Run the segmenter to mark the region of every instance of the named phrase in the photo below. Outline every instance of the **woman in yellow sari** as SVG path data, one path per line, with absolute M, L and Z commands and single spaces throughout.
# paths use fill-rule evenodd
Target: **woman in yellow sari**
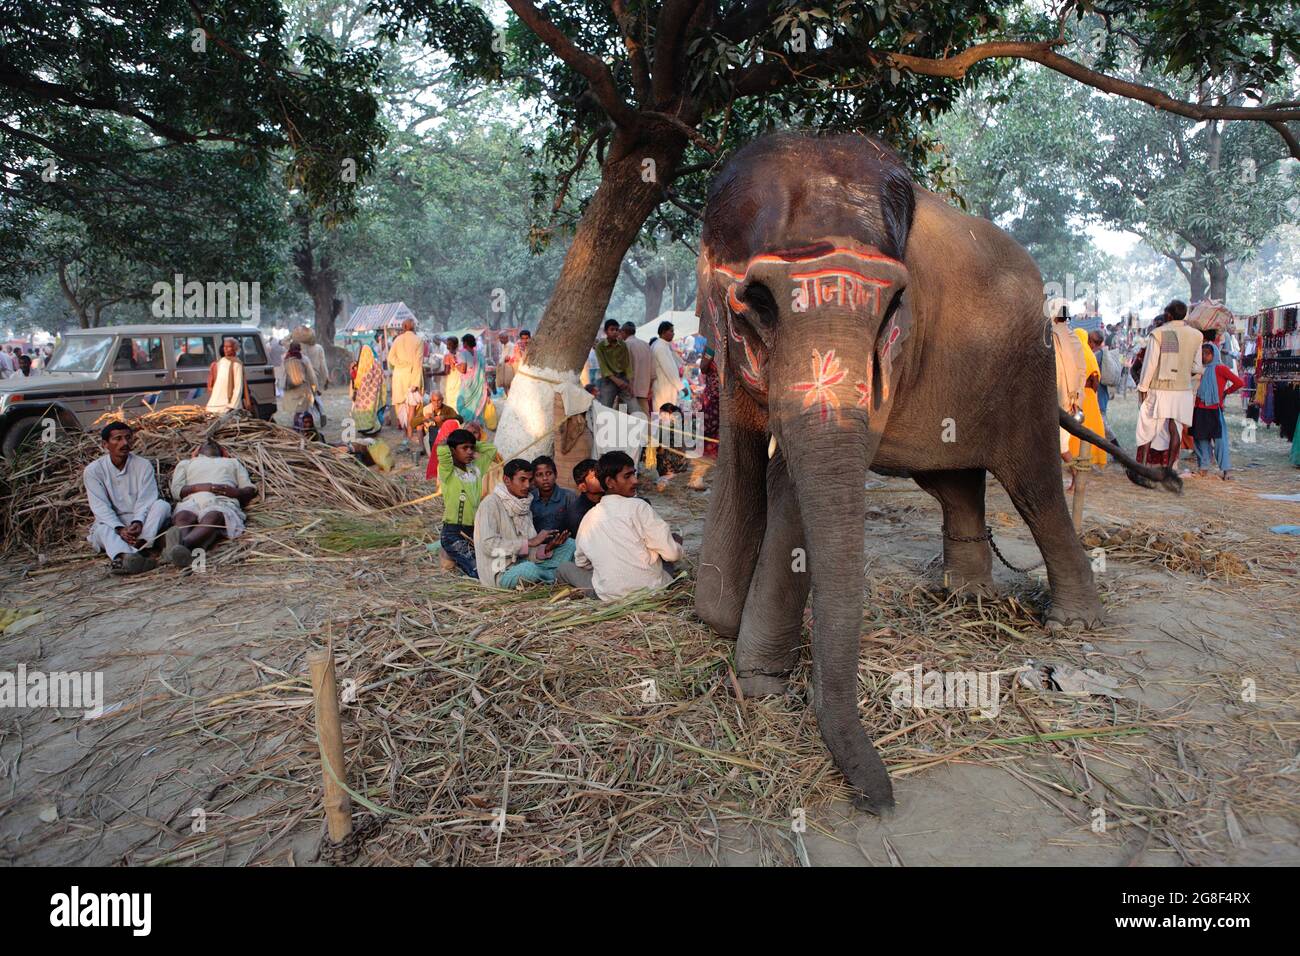
M 1099 364 L 1088 342 L 1087 331 L 1075 328 L 1074 333 L 1082 343 L 1086 366 L 1086 379 L 1083 395 L 1084 426 L 1099 435 L 1105 435 L 1105 426 L 1099 404 L 1097 390 L 1100 378 Z M 1091 463 L 1097 467 L 1104 467 L 1109 456 L 1103 450 L 1089 443 Z M 1082 453 L 1080 438 L 1070 437 L 1070 454 L 1073 459 L 1079 459 Z

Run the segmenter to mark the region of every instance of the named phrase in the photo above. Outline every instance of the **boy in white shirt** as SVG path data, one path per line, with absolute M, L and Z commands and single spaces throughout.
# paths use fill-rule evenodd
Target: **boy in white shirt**
M 578 533 L 574 560 L 558 567 L 557 579 L 603 601 L 615 600 L 640 589 L 658 589 L 668 585 L 676 573 L 672 564 L 683 557 L 680 538 L 645 500 L 635 496 L 639 482 L 633 460 L 625 452 L 616 451 L 600 456 L 597 473 L 605 493 L 601 501 L 584 515 Z

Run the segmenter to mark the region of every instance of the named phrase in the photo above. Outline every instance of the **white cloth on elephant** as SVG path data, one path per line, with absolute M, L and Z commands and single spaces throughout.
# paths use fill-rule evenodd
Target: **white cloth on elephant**
M 1183 426 L 1191 427 L 1195 408 L 1195 392 L 1191 390 L 1153 390 L 1147 393 L 1146 400 L 1140 405 L 1136 433 L 1136 444 L 1140 446 L 1149 444 L 1154 451 L 1163 451 L 1169 447 L 1169 430 L 1165 422 L 1171 419 Z
M 656 412 L 665 404 L 677 404 L 682 387 L 681 372 L 682 364 L 670 342 L 657 337 L 651 345 L 651 352 L 655 360 L 654 381 L 651 405 L 651 412 Z
M 96 551 L 102 551 L 112 558 L 138 550 L 125 542 L 117 533 L 117 529 L 139 521 L 142 525 L 142 546 L 149 546 L 164 527 L 171 514 L 171 507 L 160 499 L 153 462 L 129 453 L 123 468 L 118 470 L 106 453 L 88 464 L 83 473 L 83 482 L 94 519 L 87 540 Z
M 246 488 L 254 486 L 244 465 L 236 459 L 225 457 L 198 456 L 178 462 L 170 485 L 173 498 L 179 500 L 175 513 L 188 512 L 197 519 L 212 511 L 220 512 L 225 519 L 226 537 L 233 540 L 245 532 L 245 515 L 237 499 L 215 495 L 209 492 L 197 492 L 180 499 L 182 489 L 188 485 L 205 484 L 229 485 L 238 488 Z

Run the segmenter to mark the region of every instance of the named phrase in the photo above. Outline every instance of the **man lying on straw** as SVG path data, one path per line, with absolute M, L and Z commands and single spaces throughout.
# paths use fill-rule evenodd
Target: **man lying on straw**
M 504 466 L 504 480 L 481 502 L 475 516 L 474 544 L 480 581 L 485 585 L 511 589 L 522 583 L 554 583 L 559 565 L 573 557 L 575 546 L 567 530 L 536 531 L 533 522 L 530 491 L 534 466 L 524 459 L 513 459 Z
M 191 566 L 196 548 L 208 550 L 223 537 L 234 540 L 245 530 L 245 515 L 242 509 L 257 494 L 246 468 L 236 459 L 228 456 L 218 443 L 209 439 L 188 459 L 178 462 L 171 483 L 172 497 L 178 501 L 174 517 L 175 524 L 165 536 L 165 558 L 182 570 Z
M 581 521 L 573 561 L 563 564 L 558 571 L 559 580 L 582 591 L 584 595 L 606 601 L 615 600 L 640 589 L 657 589 L 669 585 L 676 573 L 674 563 L 682 558 L 681 540 L 645 499 L 635 497 L 639 482 L 634 461 L 625 452 L 615 451 L 602 455 L 598 464 L 598 472 L 605 494 Z
M 172 508 L 159 496 L 154 463 L 132 453 L 133 431 L 125 422 L 108 423 L 101 431 L 104 455 L 90 463 L 84 470 L 83 479 L 94 521 L 87 539 L 95 551 L 106 553 L 111 563 L 110 573 L 118 575 L 136 574 L 156 568 L 156 560 L 148 553 L 158 535 L 169 523 Z

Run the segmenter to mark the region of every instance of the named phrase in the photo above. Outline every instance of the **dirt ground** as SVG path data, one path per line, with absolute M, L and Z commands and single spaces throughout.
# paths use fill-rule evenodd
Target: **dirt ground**
M 1087 483 L 1087 523 L 1192 534 L 1201 547 L 1249 561 L 1247 572 L 1226 578 L 1123 554 L 1109 554 L 1099 578 L 1109 618 L 1103 631 L 1058 635 L 1063 656 L 1120 680 L 1119 691 L 1152 714 L 1151 730 L 1104 750 L 1075 739 L 1052 757 L 979 764 L 955 758 L 895 779 L 898 810 L 879 820 L 838 804 L 809 811 L 807 830 L 775 828 L 788 853 L 739 830 L 720 834 L 721 854 L 673 854 L 661 861 L 740 865 L 769 862 L 814 865 L 1199 865 L 1300 863 L 1300 611 L 1295 578 L 1300 538 L 1272 534 L 1270 524 L 1300 524 L 1300 504 L 1265 500 L 1260 493 L 1300 493 L 1300 475 L 1274 430 L 1259 429 L 1255 443 L 1243 443 L 1239 404 L 1233 402 L 1234 481 L 1189 477 L 1183 496 L 1138 489 L 1113 466 Z M 133 579 L 111 579 L 101 558 L 83 558 L 42 568 L 11 559 L 0 565 L 0 605 L 42 607 L 44 620 L 16 636 L 0 636 L 0 670 L 103 671 L 111 713 L 93 722 L 72 711 L 0 710 L 0 862 L 20 865 L 182 863 L 167 851 L 193 832 L 192 807 L 230 787 L 235 769 L 251 758 L 217 738 L 182 762 L 166 747 L 114 747 L 148 719 L 148 701 L 169 695 L 193 700 L 241 692 L 301 670 L 302 637 L 353 611 L 329 582 L 355 578 L 393 597 L 442 572 L 430 558 L 383 565 L 349 556 L 302 561 L 254 549 L 249 559 L 197 577 L 164 570 Z M 874 478 L 868 483 L 867 576 L 935 579 L 941 541 L 939 505 L 908 480 Z M 312 863 L 322 834 L 319 796 L 303 804 L 275 837 L 203 860 L 233 865 Z M 997 545 L 1027 576 L 995 564 L 995 578 L 1007 590 L 1033 592 L 1043 575 L 1038 551 L 1001 488 L 990 479 L 987 510 Z M 687 492 L 680 479 L 667 493 L 646 495 L 684 537 L 688 554 L 699 554 L 706 494 Z M 1097 805 L 1119 819 L 1139 811 L 1186 824 L 1163 830 L 1138 826 L 1092 827 Z M 1132 395 L 1111 405 L 1112 426 L 1130 449 L 1137 406 Z M 258 809 L 252 796 L 212 815 L 209 826 Z M 414 496 L 423 492 L 423 464 L 399 453 Z M 343 394 L 329 392 L 330 438 L 344 416 Z

